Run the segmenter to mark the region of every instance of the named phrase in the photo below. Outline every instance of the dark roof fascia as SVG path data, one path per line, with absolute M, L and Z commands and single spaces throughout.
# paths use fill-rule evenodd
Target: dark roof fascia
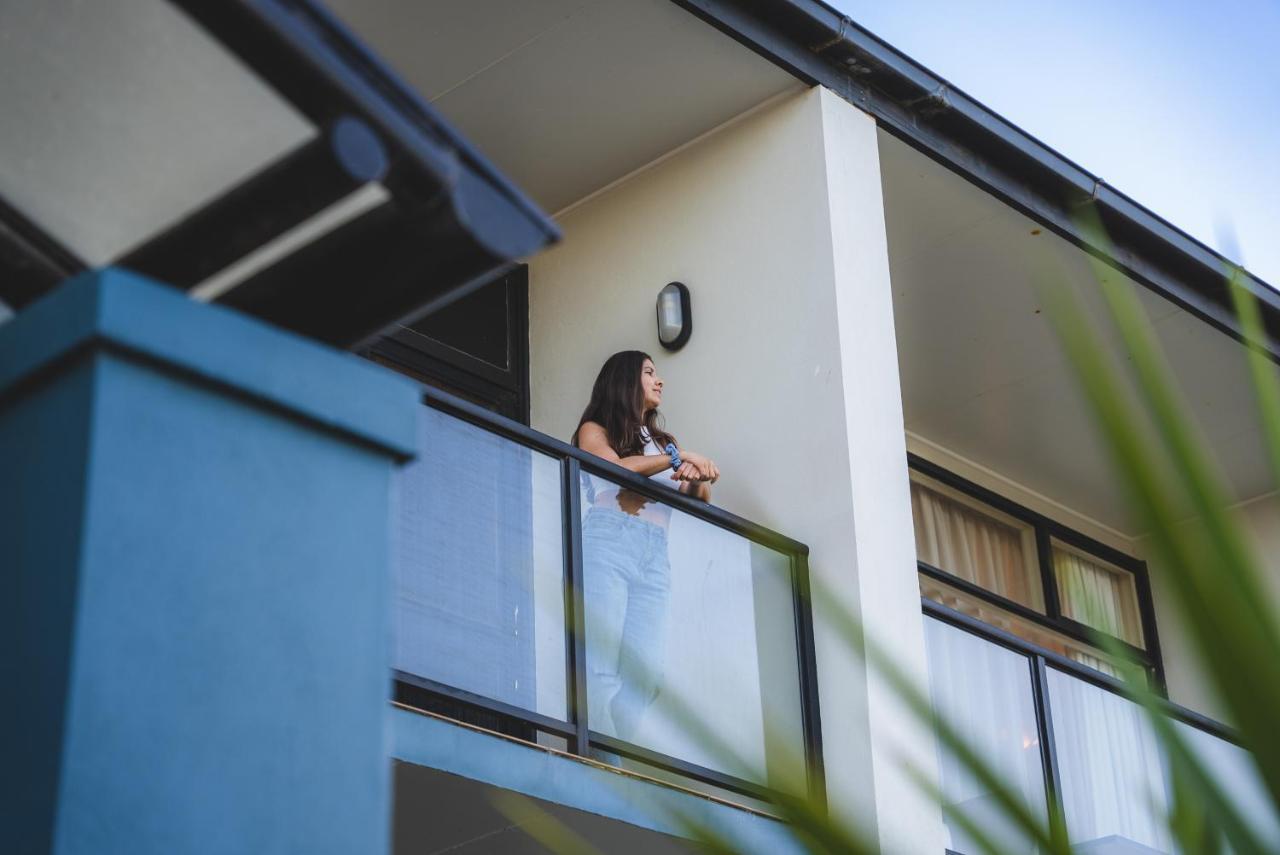
M 1128 276 L 1238 340 L 1243 340 L 1226 281 L 1230 272 L 1259 302 L 1266 329 L 1265 349 L 1280 363 L 1280 293 L 1179 229 L 995 113 L 820 0 L 672 0 L 674 2 L 808 84 L 824 86 L 874 117 L 881 128 Z M 1106 238 L 1082 219 L 1092 205 Z

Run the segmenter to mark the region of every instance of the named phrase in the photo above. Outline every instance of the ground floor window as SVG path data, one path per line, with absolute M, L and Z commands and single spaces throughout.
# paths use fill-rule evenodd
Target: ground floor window
M 1119 673 L 1110 642 L 1116 642 L 1127 657 L 1143 665 L 1157 685 L 1162 678 L 1146 564 L 914 455 L 910 457 L 911 501 L 922 596 L 1023 639 L 1057 655 L 1114 676 Z

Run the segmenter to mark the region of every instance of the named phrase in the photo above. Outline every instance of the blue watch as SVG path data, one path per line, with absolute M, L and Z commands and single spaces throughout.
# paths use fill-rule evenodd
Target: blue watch
M 668 443 L 665 448 L 666 453 L 671 457 L 671 470 L 678 470 L 682 464 L 678 449 L 674 443 Z

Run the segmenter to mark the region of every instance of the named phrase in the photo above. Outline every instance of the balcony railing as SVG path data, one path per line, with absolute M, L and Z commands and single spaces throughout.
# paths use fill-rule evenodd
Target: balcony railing
M 1120 682 L 927 599 L 924 603 L 930 690 L 936 712 L 969 739 L 987 763 L 1031 805 L 1044 807 L 1054 798 L 1062 810 L 1073 851 L 1106 855 L 1149 855 L 1175 852 L 1165 821 L 1171 801 L 1167 762 L 1142 707 L 1124 697 Z M 1191 747 L 1225 787 L 1242 812 L 1267 839 L 1280 843 L 1280 832 L 1250 758 L 1224 727 L 1170 703 L 1167 709 Z M 947 802 L 981 824 L 1011 851 L 1036 851 L 1017 829 L 1004 821 L 992 795 L 947 752 L 939 748 L 941 784 Z M 951 852 L 969 855 L 982 850 L 957 823 L 948 822 Z
M 513 736 L 656 776 L 695 782 L 766 801 L 783 784 L 785 762 L 804 761 L 810 791 L 821 793 L 818 709 L 807 573 L 807 546 L 446 394 L 428 389 L 420 426 L 419 457 L 401 476 L 393 665 L 399 700 Z M 714 749 L 698 732 L 704 726 L 730 750 Z

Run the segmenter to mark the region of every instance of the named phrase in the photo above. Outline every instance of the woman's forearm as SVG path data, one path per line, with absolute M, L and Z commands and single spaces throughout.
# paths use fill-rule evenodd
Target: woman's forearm
M 671 461 L 669 457 L 662 455 L 633 455 L 616 460 L 619 465 L 637 474 L 647 477 L 658 475 L 671 470 Z M 679 491 L 704 501 L 710 501 L 710 483 L 704 480 L 683 480 L 678 486 Z M 700 456 L 699 460 L 706 460 Z M 695 477 L 697 472 L 693 470 Z
M 666 472 L 672 468 L 670 458 L 662 455 L 635 455 L 619 459 L 618 464 L 633 472 L 648 477 Z M 703 501 L 710 501 L 710 484 L 705 481 L 691 481 L 682 481 L 678 488 L 680 492 Z
M 631 471 L 647 477 L 652 476 L 671 469 L 671 459 L 664 455 L 635 455 L 619 459 L 618 464 Z

